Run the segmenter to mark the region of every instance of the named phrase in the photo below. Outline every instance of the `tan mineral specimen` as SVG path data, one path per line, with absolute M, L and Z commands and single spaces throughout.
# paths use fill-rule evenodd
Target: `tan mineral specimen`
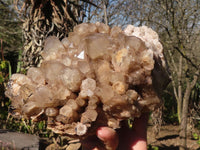
M 57 116 L 59 112 L 58 113 L 58 109 L 52 107 L 51 109 L 50 107 L 45 110 L 45 114 L 50 117 L 52 117 Z
M 19 74 L 13 74 L 8 84 L 6 94 L 12 100 L 12 108 L 24 117 L 33 119 L 37 122 L 40 118 L 47 119 L 48 123 L 48 128 L 59 134 L 63 134 L 71 137 L 84 138 L 95 133 L 96 129 L 101 126 L 108 126 L 114 129 L 120 128 L 120 122 L 131 118 L 138 117 L 143 113 L 153 111 L 160 103 L 160 95 L 168 83 L 169 79 L 167 73 L 161 44 L 158 36 L 156 32 L 146 26 L 140 27 L 135 27 L 129 24 L 124 31 L 118 27 L 111 28 L 103 23 L 98 23 L 92 24 L 84 23 L 75 27 L 73 32 L 69 33 L 69 36 L 65 38 L 61 41 L 57 38 L 53 36 L 48 37 L 45 43 L 44 49 L 42 53 L 43 61 L 39 67 L 32 67 L 27 71 L 27 75 Z
M 73 92 L 75 92 L 80 90 L 80 87 L 83 77 L 82 73 L 77 69 L 73 68 L 65 67 L 67 68 L 63 69 L 61 74 L 60 75 L 62 82 L 66 87 L 67 88 Z

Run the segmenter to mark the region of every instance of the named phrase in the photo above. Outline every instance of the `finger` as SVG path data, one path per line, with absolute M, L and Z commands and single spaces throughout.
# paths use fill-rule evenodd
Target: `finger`
M 133 139 L 134 139 L 134 141 L 132 145 L 132 149 L 134 150 L 135 149 L 146 150 L 147 148 L 147 125 L 148 123 L 149 113 L 144 113 L 146 114 L 142 114 L 140 118 L 135 119 L 133 126 L 134 127 L 133 130 L 134 134 L 135 132 L 134 136 L 135 135 Z
M 118 136 L 114 129 L 112 129 L 108 127 L 100 127 L 97 131 L 97 137 L 104 142 L 105 145 L 107 150 L 115 150 L 117 148 L 119 140 L 118 142 Z

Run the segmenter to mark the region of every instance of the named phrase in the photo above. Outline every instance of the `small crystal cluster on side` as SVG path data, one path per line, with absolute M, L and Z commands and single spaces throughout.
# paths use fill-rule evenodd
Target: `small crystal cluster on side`
M 114 129 L 120 127 L 120 121 L 128 119 L 132 117 L 139 117 L 142 113 L 151 111 L 160 104 L 160 100 L 158 96 L 159 91 L 163 88 L 166 78 L 162 78 L 163 76 L 167 77 L 162 51 L 162 46 L 158 40 L 158 35 L 152 29 L 145 27 L 136 28 L 133 26 L 129 26 L 123 31 L 118 27 L 111 28 L 103 23 L 90 24 L 84 23 L 75 27 L 73 32 L 69 33 L 69 37 L 65 38 L 61 41 L 53 36 L 49 37 L 45 43 L 44 49 L 42 53 L 43 61 L 39 67 L 32 67 L 27 71 L 27 75 L 19 74 L 13 74 L 8 84 L 6 95 L 12 100 L 12 106 L 15 110 L 16 114 L 32 119 L 36 121 L 43 119 L 48 120 L 48 128 L 59 134 L 66 134 L 70 136 L 87 136 L 99 126 L 106 125 Z

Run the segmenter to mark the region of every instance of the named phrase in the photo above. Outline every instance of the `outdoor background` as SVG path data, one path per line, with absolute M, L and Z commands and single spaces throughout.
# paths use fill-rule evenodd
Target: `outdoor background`
M 152 28 L 159 34 L 160 40 L 163 45 L 171 81 L 164 93 L 162 97 L 163 101 L 162 106 L 156 112 L 152 113 L 149 120 L 148 135 L 148 148 L 156 150 L 159 149 L 178 149 L 182 150 L 189 149 L 199 149 L 200 145 L 200 50 L 200 0 L 56 0 L 0 0 L 0 46 L 1 51 L 0 56 L 0 129 L 6 129 L 37 135 L 47 140 L 47 145 L 52 143 L 61 149 L 68 143 L 61 137 L 46 129 L 46 122 L 33 123 L 31 120 L 20 119 L 16 119 L 9 113 L 10 101 L 4 94 L 6 86 L 10 76 L 14 73 L 25 73 L 30 66 L 36 66 L 40 63 L 41 59 L 40 53 L 43 49 L 44 40 L 51 35 L 57 36 L 60 40 L 67 36 L 74 26 L 83 22 L 94 23 L 98 21 L 109 25 L 110 27 L 117 26 L 124 28 L 129 24 L 137 26 L 145 25 Z

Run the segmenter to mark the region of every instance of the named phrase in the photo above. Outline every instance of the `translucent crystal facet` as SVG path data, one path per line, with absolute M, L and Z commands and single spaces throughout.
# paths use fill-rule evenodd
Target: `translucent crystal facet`
M 96 129 L 101 126 L 108 126 L 115 129 L 120 127 L 120 121 L 136 117 L 140 117 L 141 114 L 152 111 L 158 106 L 160 102 L 158 94 L 161 93 L 168 82 L 168 75 L 165 68 L 165 63 L 162 51 L 162 46 L 159 40 L 157 33 L 147 27 L 136 27 L 129 25 L 124 31 L 119 27 L 115 27 L 111 28 L 107 25 L 98 22 L 94 24 L 83 23 L 76 26 L 73 31 L 68 34 L 68 36 L 60 41 L 57 37 L 51 36 L 46 39 L 42 54 L 43 60 L 40 66 L 36 67 L 30 67 L 26 75 L 22 74 L 13 74 L 8 83 L 5 95 L 11 99 L 12 107 L 18 114 L 36 121 L 43 119 L 47 120 L 47 127 L 57 133 L 79 138 L 83 139 L 88 136 L 96 133 Z

